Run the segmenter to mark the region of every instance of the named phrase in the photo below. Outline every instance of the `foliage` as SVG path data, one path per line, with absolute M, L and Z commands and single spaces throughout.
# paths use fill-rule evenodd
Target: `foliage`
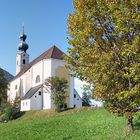
M 84 92 L 89 93 L 87 94 L 92 94 L 94 91 L 94 86 L 91 84 L 88 83 L 84 84 L 82 88 Z
M 62 107 L 64 107 L 66 96 L 66 92 L 68 91 L 66 91 L 68 86 L 67 84 L 67 80 L 63 79 L 65 78 L 60 78 L 56 76 L 57 77 L 49 77 L 49 78 L 45 80 L 45 84 L 47 91 L 49 91 L 51 93 L 51 97 L 52 97 L 54 103 L 55 109 L 57 112 L 61 111 Z
M 4 76 L 4 74 L 1 68 L 0 71 L 0 109 L 3 103 L 6 103 L 7 99 L 7 89 L 8 87 L 7 86 L 8 84 Z
M 92 85 L 90 84 L 86 84 L 84 85 L 83 86 L 82 100 L 82 106 L 90 106 L 90 102 L 92 101 L 90 101 L 92 93 L 93 93 L 94 89 Z
M 16 119 L 22 115 L 22 113 L 20 111 L 20 99 L 17 95 L 14 101 L 14 103 L 10 103 L 8 102 L 4 105 L 2 109 L 2 113 L 0 121 L 2 122 L 6 122 L 10 120 Z
M 74 75 L 91 83 L 95 85 L 95 90 L 94 95 L 106 102 L 106 105 L 108 109 L 115 113 L 126 115 L 128 119 L 128 125 L 130 120 L 132 120 L 133 113 L 136 111 L 136 107 L 140 104 L 140 43 L 140 1 L 136 0 L 105 0 L 107 1 L 99 0 L 74 0 L 74 6 L 75 10 L 74 13 L 69 15 L 68 22 L 69 44 L 74 46 L 68 50 L 69 55 L 65 58 L 67 62 L 73 66 L 68 66 L 74 73 Z M 132 126 L 132 124 L 129 125 Z
M 91 95 L 85 92 L 83 92 L 82 95 L 82 106 L 90 106 L 90 103 Z
M 29 140 L 83 140 L 93 140 L 91 139 L 100 140 L 139 140 L 140 135 L 140 131 L 139 129 L 133 133 L 129 134 L 125 131 L 124 127 L 126 122 L 126 119 L 121 117 L 117 118 L 105 110 L 101 108 L 97 109 L 93 108 L 84 108 L 84 110 L 82 109 L 75 109 L 66 111 L 59 113 L 55 113 L 51 111 L 50 110 L 50 114 L 48 110 L 30 111 L 26 112 L 21 118 L 5 124 L 0 124 L 0 140 L 18 140 L 16 139 L 24 140 L 28 139 Z

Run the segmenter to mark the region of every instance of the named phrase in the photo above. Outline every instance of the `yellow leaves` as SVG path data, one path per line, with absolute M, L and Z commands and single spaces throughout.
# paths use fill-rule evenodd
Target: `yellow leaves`
M 140 95 L 139 91 L 140 91 L 139 85 L 140 81 L 140 43 L 140 32 L 139 28 L 140 14 L 137 9 L 137 4 L 138 4 L 136 0 L 127 1 L 109 0 L 104 1 L 102 0 L 74 0 L 75 12 L 69 16 L 68 25 L 68 29 L 70 37 L 69 42 L 73 47 L 69 51 L 70 58 L 66 61 L 71 62 L 72 69 L 76 75 L 84 79 L 90 79 L 95 85 L 96 89 L 95 94 L 102 99 L 109 103 L 110 108 L 115 108 L 119 112 L 123 112 L 127 111 L 130 107 L 134 108 L 139 101 Z M 131 88 L 129 87 L 131 82 Z

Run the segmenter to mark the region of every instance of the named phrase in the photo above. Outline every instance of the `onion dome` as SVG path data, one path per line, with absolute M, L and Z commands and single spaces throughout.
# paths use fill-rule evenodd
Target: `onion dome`
M 27 37 L 24 33 L 24 32 L 20 35 L 19 39 L 20 37 L 20 44 L 18 46 L 18 50 L 26 52 L 29 47 L 27 43 L 25 41 Z
M 21 34 L 19 38 L 20 38 L 21 41 L 25 41 L 27 37 L 24 33 L 22 34 Z

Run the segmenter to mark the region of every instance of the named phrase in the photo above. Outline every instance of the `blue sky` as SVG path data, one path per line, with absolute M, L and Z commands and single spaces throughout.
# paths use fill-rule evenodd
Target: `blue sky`
M 28 53 L 30 56 L 30 60 L 32 60 L 45 51 L 53 45 L 55 44 L 57 46 L 63 51 L 66 53 L 68 47 L 70 47 L 67 41 L 67 20 L 69 13 L 72 13 L 74 9 L 73 10 L 72 0 L 0 0 L 0 34 L 1 32 L 0 39 L 0 67 L 1 67 L 8 71 L 12 74 L 15 75 L 15 60 L 17 51 L 17 47 L 19 43 L 19 36 L 22 31 L 22 23 L 24 23 L 25 29 L 25 33 L 27 36 L 26 42 L 27 42 L 29 46 Z M 80 86 L 80 82 L 76 80 L 76 84 L 77 82 Z
M 59 48 L 65 52 L 69 46 L 66 39 L 67 35 L 67 18 L 69 13 L 73 11 L 72 0 L 0 0 L 0 31 L 1 35 L 0 40 L 1 43 L 0 48 L 1 52 L 0 59 L 0 66 L 8 71 L 13 74 L 15 74 L 15 57 L 17 50 L 17 46 L 19 42 L 19 36 L 22 31 L 22 24 L 24 21 L 25 28 L 25 32 L 27 35 L 27 40 L 26 40 L 29 46 L 29 48 L 28 52 L 30 55 L 30 60 L 34 59 L 37 56 L 46 50 L 54 44 L 56 44 Z

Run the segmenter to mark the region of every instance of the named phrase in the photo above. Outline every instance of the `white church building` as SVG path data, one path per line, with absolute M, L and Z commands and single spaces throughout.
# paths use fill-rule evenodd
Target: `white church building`
M 48 92 L 45 88 L 44 83 L 46 78 L 56 76 L 65 78 L 68 82 L 67 97 L 66 95 L 65 106 L 68 108 L 82 107 L 82 100 L 74 88 L 74 78 L 70 76 L 70 72 L 69 70 L 65 68 L 66 63 L 63 59 L 64 53 L 54 45 L 52 47 L 30 62 L 29 60 L 29 56 L 27 53 L 28 48 L 28 44 L 25 41 L 27 36 L 23 32 L 20 36 L 20 43 L 18 47 L 18 51 L 16 55 L 16 75 L 9 83 L 9 87 L 7 95 L 8 95 L 8 101 L 13 102 L 16 96 L 19 96 L 21 101 L 20 104 L 20 110 L 23 111 L 34 110 L 49 109 L 53 109 L 54 107 L 53 101 L 51 97 L 51 92 Z

